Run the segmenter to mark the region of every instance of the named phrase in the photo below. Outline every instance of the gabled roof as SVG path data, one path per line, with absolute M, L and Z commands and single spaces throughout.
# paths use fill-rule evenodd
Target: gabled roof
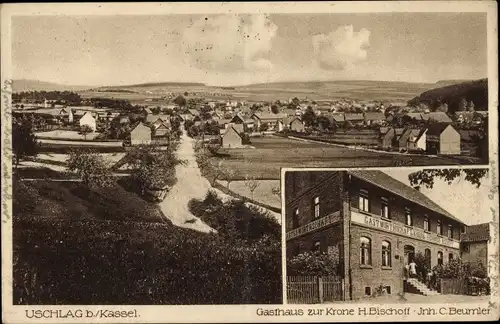
M 332 121 L 339 122 L 344 122 L 345 120 L 345 114 L 343 113 L 334 113 L 329 116 L 330 117 L 334 120 Z
M 454 127 L 449 124 L 445 123 L 433 123 L 429 125 L 427 133 L 429 135 L 439 136 L 447 127 Z
M 357 121 L 364 120 L 364 118 L 363 113 L 346 113 L 345 116 L 345 120 L 348 121 L 356 120 Z
M 263 112 L 259 113 L 256 113 L 251 116 L 254 116 L 261 120 L 277 120 L 282 119 L 286 117 L 286 114 L 281 113 L 275 114 L 267 112 Z
M 490 224 L 488 223 L 484 223 L 482 224 L 474 225 L 466 227 L 466 231 L 465 233 L 461 233 L 460 240 L 463 242 L 475 242 L 488 241 L 490 238 Z
M 413 142 L 417 142 L 423 135 L 427 130 L 427 128 L 423 128 L 421 129 L 412 129 L 409 135 L 409 141 Z
M 405 184 L 380 171 L 374 170 L 357 170 L 347 172 L 357 178 L 368 182 L 378 187 L 386 190 L 416 204 L 463 224 L 463 222 L 441 207 L 421 192 Z
M 366 112 L 364 115 L 364 116 L 365 121 L 372 120 L 370 121 L 379 120 L 384 120 L 386 119 L 384 114 L 380 112 Z
M 137 129 L 138 128 L 146 128 L 150 130 L 152 129 L 144 124 L 145 123 L 140 122 L 136 122 L 131 128 L 130 134 L 131 133 Z
M 223 130 L 221 130 L 221 134 L 221 135 L 226 136 L 231 129 L 241 138 L 240 133 L 235 128 L 236 125 L 230 125 L 227 129 Z M 223 131 L 225 132 L 222 133 L 222 131 Z
M 440 122 L 451 123 L 452 121 L 448 115 L 446 113 L 442 112 L 428 112 L 430 113 L 425 113 L 421 114 L 421 118 L 424 120 L 432 120 L 438 122 Z
M 220 125 L 222 125 L 230 123 L 232 119 L 218 119 L 217 122 Z

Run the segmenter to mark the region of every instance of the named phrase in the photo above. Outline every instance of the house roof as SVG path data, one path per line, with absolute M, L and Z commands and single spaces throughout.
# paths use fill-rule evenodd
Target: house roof
M 410 133 L 409 134 L 409 140 L 413 142 L 417 142 L 422 136 L 426 131 L 428 129 L 424 128 L 422 129 L 411 129 Z
M 422 119 L 421 114 L 420 112 L 415 112 L 413 113 L 407 113 L 406 115 L 411 118 L 415 119 L 420 120 Z
M 374 170 L 358 170 L 354 171 L 349 171 L 348 173 L 359 179 L 366 181 L 376 186 L 386 190 L 403 198 L 449 218 L 463 224 L 463 222 L 441 207 L 421 192 L 405 184 L 380 171 Z
M 327 116 L 327 117 L 332 119 L 333 121 L 338 122 L 344 122 L 345 120 L 345 115 L 342 113 L 334 113 L 329 116 Z
M 364 115 L 364 117 L 365 121 L 370 120 L 384 120 L 386 119 L 384 114 L 380 112 L 366 112 Z
M 427 133 L 429 135 L 439 136 L 448 126 L 453 127 L 449 124 L 445 123 L 434 123 L 429 125 Z
M 490 224 L 488 223 L 482 223 L 484 224 L 480 224 L 469 226 L 467 227 L 465 233 L 461 233 L 460 240 L 463 242 L 475 242 L 488 241 L 490 238 Z
M 136 122 L 131 128 L 130 134 L 131 133 L 136 130 L 136 129 L 140 127 L 142 128 L 146 128 L 151 130 L 152 129 L 144 124 L 145 123 L 140 122 Z
M 196 109 L 188 109 L 189 113 L 194 116 L 199 116 L 199 111 Z
M 238 130 L 236 129 L 235 128 L 236 125 L 231 125 L 231 126 L 224 130 L 221 130 L 221 136 L 222 135 L 224 136 L 228 134 L 228 132 L 232 129 L 241 139 L 241 137 Z M 223 131 L 225 132 L 222 133 L 222 131 Z
M 277 120 L 282 119 L 286 117 L 286 114 L 281 113 L 275 114 L 267 112 L 263 112 L 259 113 L 256 113 L 252 116 L 255 116 L 261 120 Z
M 362 113 L 346 113 L 345 115 L 345 119 L 346 121 L 355 120 L 364 120 L 364 117 Z
M 452 121 L 448 115 L 446 113 L 442 112 L 428 112 L 430 113 L 425 113 L 421 114 L 421 119 L 426 120 L 433 120 L 437 122 L 442 122 L 451 123 Z
M 225 124 L 230 123 L 232 119 L 218 119 L 217 122 L 220 126 L 221 125 Z

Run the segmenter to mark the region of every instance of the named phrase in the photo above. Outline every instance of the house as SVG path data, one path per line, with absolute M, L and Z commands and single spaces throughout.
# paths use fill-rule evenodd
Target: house
M 397 147 L 398 151 L 405 150 L 405 152 L 408 148 L 408 142 L 412 133 L 413 129 L 412 129 L 409 127 L 408 127 L 404 129 L 402 133 L 398 138 L 397 140 L 397 144 L 396 149 Z
M 151 142 L 152 132 L 150 127 L 146 125 L 141 122 L 140 122 L 131 130 L 130 135 L 130 144 L 132 145 L 151 144 Z
M 461 233 L 461 258 L 463 262 L 478 263 L 482 263 L 486 268 L 488 265 L 488 245 L 490 238 L 490 223 L 483 223 L 477 225 L 467 226 L 464 233 Z
M 227 128 L 229 124 L 230 126 L 231 120 L 232 119 L 219 119 L 218 118 L 217 123 L 221 128 Z
M 170 126 L 170 122 L 168 116 L 162 115 L 148 115 L 146 118 L 146 123 L 153 125 L 155 127 L 160 126 L 158 125 L 165 123 L 169 128 Z
M 153 114 L 152 110 L 149 108 L 144 108 L 141 110 L 141 114 L 147 116 Z
M 239 148 L 243 147 L 243 140 L 240 134 L 234 127 L 232 124 L 231 126 L 227 128 L 222 136 L 222 147 L 225 148 Z
M 429 125 L 426 135 L 426 145 L 427 151 L 431 154 L 448 154 L 446 155 L 461 154 L 460 145 L 461 141 L 459 132 L 450 124 L 446 123 L 433 123 Z
M 154 135 L 157 137 L 162 137 L 168 135 L 170 132 L 170 123 L 166 122 L 161 122 L 160 124 L 154 125 Z
M 231 126 L 239 133 L 237 134 L 241 134 L 245 132 L 245 129 L 244 124 L 231 124 Z
M 261 126 L 265 124 L 269 125 L 268 126 L 267 130 L 274 130 L 281 131 L 283 128 L 283 121 L 286 116 L 285 114 L 280 114 L 282 113 L 275 114 L 267 112 L 262 112 L 260 113 L 254 113 L 251 118 L 254 120 L 256 130 L 260 130 Z M 281 122 L 281 127 L 280 125 L 279 121 Z
M 238 113 L 234 115 L 234 116 L 230 121 L 230 123 L 237 125 L 241 124 L 242 125 L 244 126 L 244 131 L 247 132 L 253 132 L 254 128 L 254 120 L 250 118 L 246 118 L 243 113 Z
M 293 118 L 291 122 L 288 123 L 288 126 L 291 131 L 298 132 L 303 132 L 305 131 L 305 127 L 304 123 L 300 118 L 296 117 L 297 118 Z
M 426 138 L 427 128 L 423 128 L 419 129 L 412 129 L 408 139 L 408 150 L 421 150 L 426 151 Z
M 348 122 L 352 123 L 353 126 L 360 126 L 364 125 L 364 121 L 365 121 L 363 113 L 345 113 L 345 121 Z
M 119 119 L 120 124 L 126 124 L 130 123 L 130 119 L 128 115 L 122 115 L 124 116 L 120 116 Z
M 421 114 L 421 119 L 424 121 L 442 123 L 452 123 L 452 121 L 448 115 L 446 113 L 442 112 L 427 112 L 429 113 L 425 113 Z
M 343 113 L 332 113 L 331 115 L 327 116 L 331 123 L 337 125 L 335 126 L 340 127 L 344 125 L 345 123 L 345 114 Z
M 390 127 L 380 127 L 379 132 L 379 138 L 380 146 L 383 148 L 388 149 L 392 147 L 395 134 L 395 132 L 394 128 Z
M 405 267 L 412 262 L 419 253 L 427 257 L 429 267 L 444 264 L 460 256 L 460 233 L 466 225 L 457 217 L 444 209 L 426 195 L 381 171 L 375 170 L 286 172 L 284 178 L 284 205 L 286 240 L 286 255 L 292 257 L 305 252 L 320 252 L 330 255 L 336 264 L 342 264 L 339 273 L 344 300 L 355 300 L 371 297 L 378 287 L 382 286 L 387 294 L 396 296 L 408 290 L 408 285 L 418 285 L 413 281 L 404 282 L 402 275 Z
M 367 112 L 365 113 L 364 114 L 364 119 L 365 125 L 377 124 L 381 125 L 380 124 L 384 123 L 386 119 L 384 114 L 380 112 Z
M 87 126 L 91 128 L 94 132 L 96 129 L 96 120 L 92 115 L 90 112 L 85 112 L 85 114 L 80 118 L 79 123 L 80 127 Z

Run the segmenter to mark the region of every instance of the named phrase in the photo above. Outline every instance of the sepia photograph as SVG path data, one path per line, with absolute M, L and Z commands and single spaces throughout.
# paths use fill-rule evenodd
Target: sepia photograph
M 424 307 L 443 304 L 472 303 L 487 305 L 498 295 L 498 230 L 497 65 L 497 8 L 493 2 L 396 1 L 386 2 L 284 2 L 113 3 L 1 4 L 2 258 L 3 320 L 12 323 L 40 321 L 145 322 L 221 322 L 332 321 L 326 308 L 336 304 L 420 306 L 404 310 L 407 321 Z M 359 313 L 338 321 L 394 319 Z M 498 303 L 484 308 L 498 313 Z M 454 315 L 428 312 L 430 316 Z
M 490 231 L 489 206 L 480 204 L 481 195 L 487 195 L 490 189 L 487 169 L 426 169 L 417 171 L 405 168 L 386 170 L 306 171 L 286 171 L 284 180 L 285 202 L 287 304 L 330 303 L 352 301 L 378 303 L 473 303 L 489 301 L 490 283 L 488 275 L 488 245 L 491 235 Z

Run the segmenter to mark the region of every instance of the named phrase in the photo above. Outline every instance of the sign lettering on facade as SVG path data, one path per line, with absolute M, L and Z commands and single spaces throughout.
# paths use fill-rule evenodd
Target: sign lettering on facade
M 440 236 L 434 233 L 425 232 L 424 230 L 409 226 L 396 222 L 386 220 L 368 215 L 360 212 L 352 211 L 351 214 L 351 220 L 352 222 L 383 230 L 387 232 L 430 242 L 459 249 L 459 242 Z

